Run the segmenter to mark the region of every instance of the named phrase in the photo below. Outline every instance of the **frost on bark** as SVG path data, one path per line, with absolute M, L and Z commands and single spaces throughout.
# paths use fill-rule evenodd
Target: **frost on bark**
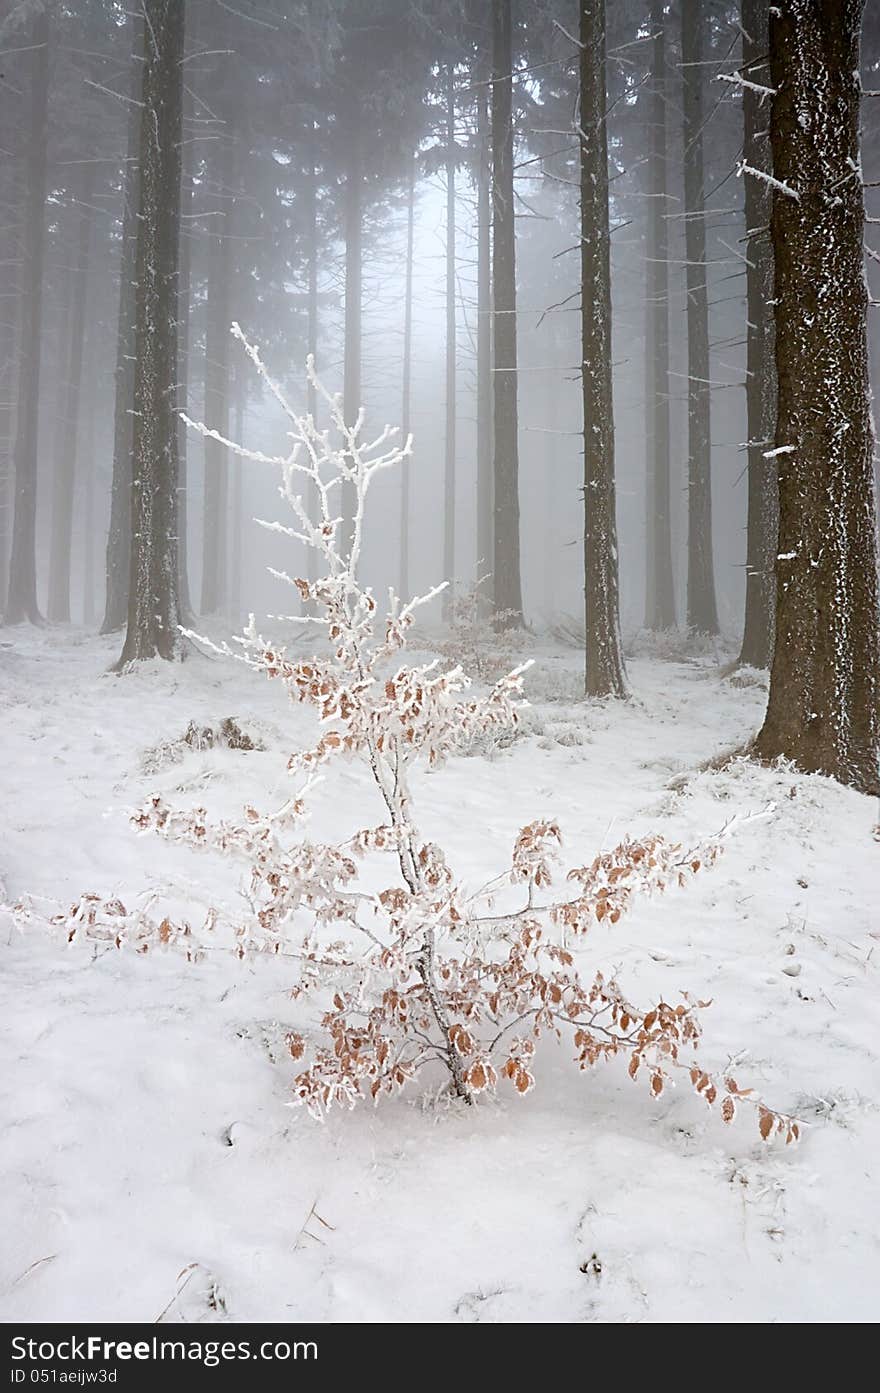
M 494 456 L 494 607 L 506 626 L 522 623 L 519 520 L 518 460 L 516 281 L 512 100 L 512 37 L 511 0 L 493 0 L 492 157 L 493 246 L 492 251 L 494 371 L 493 376 Z
M 58 424 L 52 509 L 47 618 L 53 622 L 69 623 L 71 615 L 70 590 L 74 495 L 77 465 L 77 447 L 82 381 L 83 352 L 85 339 L 90 247 L 92 237 L 94 164 L 86 162 L 82 167 L 77 200 L 80 208 L 77 256 L 72 271 L 72 296 L 69 315 L 69 337 L 65 353 L 62 348 L 61 363 L 65 378 L 60 395 L 61 419 Z M 91 460 L 86 460 L 86 468 L 91 470 Z
M 35 546 L 41 340 L 47 169 L 47 125 L 49 70 L 49 14 L 45 10 L 35 15 L 29 40 L 30 90 L 25 228 L 23 240 L 22 319 L 19 348 L 19 381 L 14 460 L 14 519 L 6 616 L 7 622 L 40 621 L 36 590 L 36 550 Z
M 614 432 L 611 353 L 611 307 L 605 67 L 605 0 L 582 0 L 580 11 L 580 185 L 582 381 L 584 446 L 584 590 L 585 612 L 585 692 L 593 696 L 624 696 L 626 688 L 619 629 L 618 572 L 614 462 Z
M 646 571 L 646 627 L 659 631 L 676 626 L 671 537 L 668 281 L 666 106 L 666 67 L 664 6 L 661 0 L 652 0 L 650 18 L 652 41 L 651 71 L 646 300 L 646 429 L 647 458 L 646 503 L 647 560 Z
M 140 155 L 141 170 L 136 263 L 137 290 L 131 531 L 132 535 L 127 632 L 118 667 L 156 656 L 169 660 L 182 655 L 178 607 L 177 489 L 178 478 L 177 399 L 178 340 L 177 317 L 180 208 L 183 47 L 185 6 L 178 0 L 145 0 L 145 18 Z
M 687 307 L 688 380 L 688 520 L 687 625 L 699 633 L 716 634 L 719 629 L 715 589 L 712 526 L 709 319 L 708 309 L 703 146 L 703 89 L 704 79 L 702 29 L 704 18 L 701 0 L 681 0 L 681 36 L 683 107 L 685 224 Z
M 775 588 L 775 558 L 778 524 L 778 500 L 776 456 L 767 456 L 773 445 L 776 420 L 776 383 L 774 353 L 773 284 L 773 254 L 769 234 L 771 198 L 767 182 L 745 173 L 744 185 L 748 256 L 746 269 L 747 299 L 746 397 L 748 430 L 748 508 L 745 617 L 740 663 L 758 668 L 769 668 L 773 649 Z M 743 74 L 748 81 L 765 86 L 770 82 L 767 60 L 769 0 L 742 0 Z M 759 92 L 748 86 L 742 90 L 745 164 L 756 169 L 770 169 L 769 108 Z
M 776 443 L 780 501 L 775 648 L 766 718 L 756 742 L 756 753 L 765 758 L 784 756 L 806 770 L 824 773 L 866 792 L 878 790 L 880 626 L 877 567 L 876 512 L 866 330 L 867 292 L 863 260 L 864 204 L 859 153 L 859 40 L 862 0 L 783 0 L 770 11 L 771 81 L 774 91 L 770 126 L 774 176 L 792 191 L 774 188 L 771 226 L 775 261 L 776 359 L 779 383 Z
M 131 484 L 134 383 L 134 352 L 137 307 L 135 288 L 139 192 L 140 107 L 133 103 L 129 109 L 127 147 L 123 186 L 124 201 L 119 276 L 120 281 L 116 349 L 113 461 L 112 473 L 110 519 L 106 550 L 106 597 L 101 633 L 107 634 L 121 629 L 126 621 L 130 567 L 131 525 Z M 142 57 L 138 41 L 132 36 L 132 69 L 131 94 L 136 95 L 141 83 Z

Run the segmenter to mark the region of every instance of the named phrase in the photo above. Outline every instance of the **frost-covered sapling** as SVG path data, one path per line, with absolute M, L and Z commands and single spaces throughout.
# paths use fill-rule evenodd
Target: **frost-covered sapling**
M 532 820 L 518 832 L 509 868 L 477 892 L 459 881 L 440 846 L 420 836 L 412 790 L 412 773 L 420 761 L 432 766 L 484 731 L 517 723 L 523 668 L 515 668 L 476 696 L 463 669 L 435 661 L 409 665 L 402 659 L 415 612 L 439 590 L 406 602 L 391 592 L 384 616 L 358 574 L 368 493 L 377 475 L 406 459 L 412 446 L 387 428 L 372 442 L 365 438 L 363 417 L 346 424 L 338 399 L 324 392 L 309 361 L 309 378 L 326 403 L 330 426 L 318 431 L 311 416 L 297 413 L 236 325 L 233 330 L 290 421 L 291 450 L 276 459 L 222 440 L 244 458 L 277 467 L 294 524 L 265 524 L 316 551 L 324 573 L 315 582 L 281 575 L 299 593 L 305 613 L 296 618 L 321 636 L 314 657 L 296 657 L 257 633 L 253 618 L 237 646 L 220 648 L 285 688 L 292 701 L 313 707 L 321 723 L 314 746 L 290 755 L 291 796 L 273 812 L 246 806 L 238 822 L 211 821 L 205 808 L 177 812 L 156 796 L 135 815 L 135 824 L 170 839 L 245 861 L 249 912 L 237 921 L 214 910 L 201 930 L 87 894 L 60 920 L 71 939 L 83 933 L 147 951 L 154 943 L 179 944 L 191 958 L 218 951 L 273 953 L 298 966 L 294 997 L 317 1008 L 317 1020 L 288 1036 L 296 1067 L 293 1096 L 319 1118 L 333 1107 L 394 1094 L 429 1068 L 445 1070 L 451 1092 L 466 1103 L 505 1084 L 523 1095 L 533 1088 L 535 1048 L 548 1034 L 564 1041 L 581 1070 L 623 1055 L 632 1079 L 644 1078 L 655 1097 L 680 1073 L 729 1122 L 740 1099 L 756 1106 L 761 1135 L 798 1136 L 797 1123 L 768 1109 L 731 1077 L 715 1082 L 695 1060 L 701 1003 L 688 998 L 636 1007 L 613 977 L 579 972 L 580 939 L 597 922 L 616 924 L 635 896 L 683 883 L 717 856 L 724 834 L 688 853 L 657 835 L 625 842 L 568 871 L 563 894 L 552 891 L 562 838 L 555 820 Z M 336 845 L 312 841 L 305 831 L 309 789 L 324 767 L 341 758 L 364 760 L 376 791 L 378 821 Z M 395 867 L 384 889 L 371 892 L 358 871 L 363 858 L 378 853 Z M 356 500 L 350 533 L 340 514 L 343 488 Z M 310 516 L 302 494 L 318 498 L 317 516 Z

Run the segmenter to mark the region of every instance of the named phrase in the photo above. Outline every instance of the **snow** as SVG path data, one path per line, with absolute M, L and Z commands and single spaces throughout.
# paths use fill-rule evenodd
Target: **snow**
M 878 1254 L 875 1174 L 880 1146 L 877 948 L 880 865 L 875 804 L 824 779 L 733 760 L 726 768 L 700 767 L 744 743 L 761 720 L 766 677 L 749 668 L 726 678 L 717 651 L 639 643 L 628 663 L 634 699 L 624 705 L 577 702 L 580 654 L 531 646 L 533 707 L 511 745 L 462 757 L 417 781 L 421 825 L 474 886 L 505 867 L 519 826 L 546 813 L 560 820 L 572 863 L 627 834 L 657 830 L 693 845 L 731 818 L 776 802 L 774 817 L 738 829 L 719 862 L 685 889 L 639 904 L 615 927 L 598 925 L 582 949 L 587 963 L 614 969 L 637 1002 L 686 989 L 714 1004 L 705 1014 L 703 1057 L 807 1124 L 799 1146 L 763 1145 L 748 1109 L 728 1129 L 685 1087 L 653 1099 L 614 1065 L 583 1076 L 549 1041 L 535 1056 L 536 1090 L 463 1110 L 415 1093 L 318 1123 L 287 1105 L 293 1067 L 282 1046 L 285 1029 L 304 1022 L 280 961 L 215 959 L 194 967 L 171 953 L 146 957 L 65 944 L 37 923 L 22 932 L 0 917 L 0 1111 L 4 1124 L 0 1154 L 0 1319 L 30 1320 L 635 1321 L 869 1321 L 877 1317 L 871 1281 Z M 7 790 L 0 828 L 0 871 L 11 901 L 27 892 L 67 903 L 87 889 L 132 899 L 167 885 L 173 904 L 197 907 L 237 895 L 237 869 L 132 831 L 125 812 L 149 793 L 230 816 L 250 799 L 265 807 L 287 794 L 286 754 L 309 738 L 309 713 L 279 704 L 279 689 L 218 656 L 109 676 L 119 643 L 76 632 L 20 630 L 0 644 L 2 754 Z M 367 773 L 352 763 L 331 773 L 313 795 L 316 835 L 377 821 Z M 188 750 L 171 760 L 156 747 L 231 714 L 266 748 Z

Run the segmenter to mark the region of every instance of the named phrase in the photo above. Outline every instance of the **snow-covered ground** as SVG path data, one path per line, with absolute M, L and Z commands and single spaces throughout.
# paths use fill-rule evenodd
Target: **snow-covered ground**
M 525 734 L 506 748 L 462 757 L 417 781 L 420 824 L 474 886 L 505 867 L 517 828 L 546 812 L 561 821 L 571 864 L 586 861 L 610 839 L 654 829 L 692 845 L 740 813 L 776 802 L 776 815 L 737 830 L 717 865 L 684 889 L 637 903 L 618 926 L 597 925 L 584 947 L 589 963 L 615 969 L 635 1001 L 686 990 L 714 1001 L 704 1020 L 703 1060 L 716 1069 L 735 1059 L 738 1079 L 807 1123 L 800 1146 L 762 1145 L 750 1113 L 728 1128 L 685 1087 L 656 1099 L 614 1065 L 580 1075 L 565 1047 L 546 1042 L 536 1057 L 537 1089 L 469 1109 L 440 1109 L 415 1093 L 318 1123 L 288 1105 L 292 1063 L 279 1042 L 304 1009 L 288 998 L 289 970 L 279 960 L 216 960 L 190 967 L 180 956 L 65 947 L 54 932 L 0 920 L 0 1317 L 6 1320 L 535 1321 L 869 1321 L 877 1318 L 880 1049 L 880 846 L 872 837 L 876 805 L 825 780 L 735 761 L 719 771 L 699 767 L 754 732 L 765 696 L 760 683 L 734 685 L 711 656 L 666 660 L 645 651 L 629 663 L 635 699 L 620 707 L 577 703 L 577 654 L 539 649 Z M 207 656 L 121 678 L 106 673 L 118 644 L 78 633 L 7 631 L 0 651 L 1 874 L 11 901 L 27 892 L 69 904 L 81 891 L 115 892 L 129 902 L 161 886 L 192 908 L 234 896 L 240 871 L 131 829 L 125 811 L 152 791 L 226 815 L 251 800 L 268 807 L 287 790 L 286 754 L 304 741 L 310 717 L 239 666 Z M 339 767 L 314 795 L 314 828 L 334 835 L 379 820 L 366 772 L 355 764 Z M 233 715 L 245 719 L 265 750 L 194 749 L 174 763 L 149 751 L 199 725 Z

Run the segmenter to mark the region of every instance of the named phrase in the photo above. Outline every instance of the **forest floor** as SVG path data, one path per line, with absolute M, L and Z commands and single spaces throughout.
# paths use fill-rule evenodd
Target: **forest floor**
M 524 1100 L 508 1092 L 474 1110 L 443 1107 L 416 1092 L 317 1122 L 289 1105 L 293 1067 L 282 1038 L 305 1008 L 289 999 L 290 969 L 278 960 L 187 962 L 169 952 L 147 956 L 74 944 L 36 922 L 22 931 L 0 912 L 0 1318 L 9 1321 L 390 1321 L 819 1322 L 876 1320 L 880 1152 L 880 846 L 872 837 L 877 805 L 826 780 L 736 760 L 719 770 L 700 766 L 754 733 L 766 694 L 760 677 L 725 678 L 718 655 L 640 644 L 629 663 L 634 699 L 618 706 L 577 701 L 579 655 L 533 643 L 532 705 L 516 741 L 459 757 L 416 780 L 419 824 L 474 886 L 505 868 L 518 827 L 547 813 L 561 822 L 571 865 L 587 862 L 602 845 L 654 829 L 692 846 L 736 815 L 776 803 L 775 814 L 735 831 L 718 863 L 683 889 L 636 903 L 619 925 L 598 924 L 583 946 L 585 963 L 615 970 L 636 1002 L 688 991 L 713 1003 L 705 1014 L 702 1056 L 807 1124 L 800 1144 L 761 1143 L 750 1108 L 728 1128 L 685 1086 L 654 1099 L 616 1063 L 579 1074 L 566 1046 L 547 1041 L 536 1057 L 537 1088 Z M 134 832 L 125 813 L 151 792 L 228 816 L 249 801 L 269 807 L 287 791 L 286 754 L 306 741 L 311 718 L 239 665 L 206 656 L 120 678 L 106 672 L 119 643 L 78 632 L 7 630 L 0 648 L 0 739 L 4 787 L 0 824 L 0 872 L 10 901 L 28 893 L 66 906 L 83 891 L 113 892 L 131 904 L 154 889 L 194 908 L 235 899 L 241 869 Z M 332 837 L 379 820 L 365 770 L 343 763 L 314 793 L 313 828 Z M 236 715 L 266 749 L 156 750 L 195 722 L 206 725 Z

